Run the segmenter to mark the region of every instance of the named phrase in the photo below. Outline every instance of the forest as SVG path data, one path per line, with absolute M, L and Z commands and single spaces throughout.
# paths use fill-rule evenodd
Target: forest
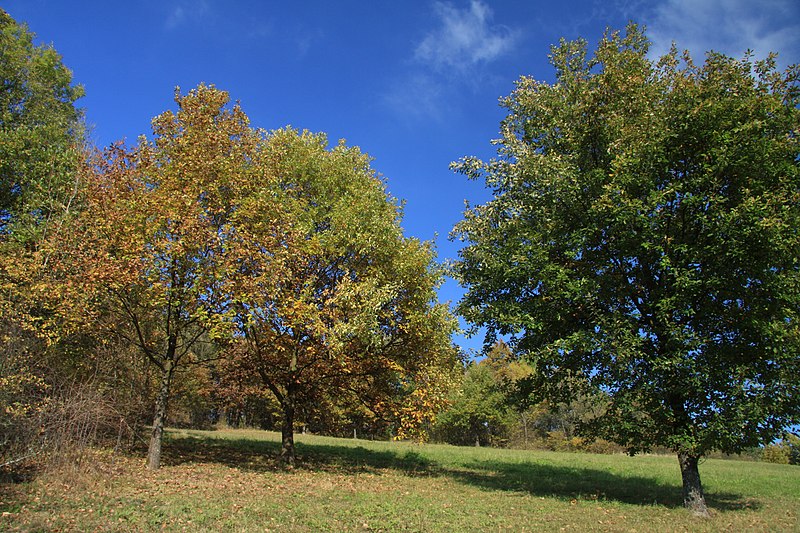
M 556 83 L 521 77 L 502 103 L 505 112 L 495 160 L 466 157 L 450 165 L 458 175 L 484 182 L 493 199 L 467 208 L 450 237 L 463 245 L 456 260 L 437 259 L 432 243 L 403 234 L 401 201 L 390 195 L 391 181 L 378 175 L 367 152 L 312 131 L 257 128 L 231 94 L 209 83 L 175 91 L 174 99 L 135 143 L 91 146 L 81 107 L 83 90 L 53 47 L 38 45 L 28 27 L 0 10 L 0 334 L 0 469 L 9 479 L 61 457 L 89 457 L 101 448 L 144 458 L 153 472 L 173 444 L 167 431 L 259 429 L 281 433 L 274 455 L 285 470 L 303 466 L 295 444 L 296 435 L 608 454 L 664 453 L 679 458 L 683 505 L 698 515 L 709 516 L 698 467 L 708 457 L 735 457 L 800 464 L 800 347 L 800 67 L 778 70 L 775 59 L 732 58 L 710 52 L 702 65 L 675 49 L 657 61 L 649 58 L 647 36 L 635 25 L 607 33 L 594 51 L 585 41 L 563 41 L 550 52 Z M 453 343 L 459 316 L 487 333 L 483 354 L 465 354 Z M 438 301 L 437 289 L 448 275 L 466 291 L 454 309 Z

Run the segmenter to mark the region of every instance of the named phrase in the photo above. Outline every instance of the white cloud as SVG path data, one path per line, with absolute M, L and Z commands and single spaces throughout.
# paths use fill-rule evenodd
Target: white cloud
M 183 0 L 174 4 L 170 8 L 164 22 L 164 27 L 168 30 L 172 30 L 185 24 L 190 23 L 195 23 L 199 21 L 209 13 L 210 9 L 208 2 L 204 0 L 200 1 L 187 1 Z
M 383 98 L 384 102 L 403 120 L 412 122 L 420 120 L 442 122 L 449 111 L 447 107 L 448 101 L 444 94 L 446 88 L 437 80 L 433 79 L 429 74 L 417 73 L 405 79 L 403 83 L 395 85 Z
M 674 41 L 679 49 L 688 49 L 697 62 L 701 62 L 706 51 L 712 50 L 739 58 L 748 49 L 752 50 L 757 58 L 763 58 L 770 52 L 779 52 L 779 62 L 783 65 L 800 62 L 800 4 L 795 0 L 666 0 L 651 11 L 644 19 L 648 29 L 647 33 L 653 42 L 652 56 L 659 56 L 667 52 Z
M 413 60 L 406 64 L 407 71 L 397 75 L 389 88 L 383 92 L 382 103 L 406 124 L 423 122 L 441 123 L 460 109 L 466 95 L 483 90 L 497 81 L 492 63 L 515 49 L 521 37 L 520 31 L 493 23 L 493 11 L 480 0 L 470 0 L 460 7 L 445 1 L 433 2 L 434 17 L 431 23 L 431 28 L 414 49 Z
M 184 20 L 186 16 L 185 9 L 181 6 L 176 6 L 171 12 L 168 16 L 165 22 L 165 27 L 168 29 L 172 29 L 180 25 Z
M 439 2 L 435 3 L 435 9 L 440 25 L 426 36 L 416 49 L 415 58 L 438 69 L 448 68 L 460 71 L 466 70 L 478 64 L 491 62 L 512 49 L 517 39 L 517 33 L 501 26 L 491 26 L 492 14 L 491 9 L 478 0 L 472 0 L 468 8 L 461 10 L 449 3 Z

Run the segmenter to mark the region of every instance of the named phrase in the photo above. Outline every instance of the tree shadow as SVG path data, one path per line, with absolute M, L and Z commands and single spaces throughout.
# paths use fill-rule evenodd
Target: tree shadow
M 165 439 L 161 461 L 162 466 L 175 466 L 194 463 L 214 463 L 249 472 L 260 472 L 273 471 L 279 468 L 279 458 L 280 444 L 276 442 L 248 439 L 217 439 L 192 436 L 181 436 L 171 435 Z
M 637 505 L 648 505 L 674 508 L 683 507 L 681 487 L 678 483 L 662 483 L 649 477 L 616 474 L 606 470 L 595 468 L 558 466 L 531 462 L 517 463 L 506 463 L 499 461 L 480 461 L 468 468 L 448 471 L 449 475 L 465 483 L 485 489 L 524 492 L 535 496 L 587 501 L 613 501 Z M 705 494 L 707 505 L 716 510 L 725 511 L 761 508 L 760 504 L 738 494 L 713 492 Z
M 389 470 L 401 471 L 406 475 L 415 477 L 424 476 L 439 475 L 444 472 L 438 465 L 419 453 L 408 450 L 395 452 L 371 450 L 361 446 L 345 446 L 314 444 L 303 444 L 301 448 L 302 457 L 306 459 L 305 467 L 315 470 L 331 470 L 357 473 L 367 472 L 378 474 L 382 471 Z
M 169 437 L 168 442 L 162 453 L 162 465 L 167 466 L 176 466 L 181 464 L 211 462 L 250 472 L 276 471 L 285 468 L 280 460 L 280 443 L 276 442 L 247 439 L 210 439 L 192 436 L 173 436 Z M 411 451 L 403 453 L 370 450 L 361 446 L 344 446 L 301 443 L 296 443 L 297 465 L 293 470 L 304 471 L 324 471 L 351 474 L 368 472 L 378 474 L 383 470 L 392 470 L 401 471 L 410 476 L 431 475 L 435 469 L 435 465 L 421 454 Z
M 599 468 L 561 466 L 530 462 L 507 463 L 495 460 L 478 460 L 459 466 L 437 464 L 422 454 L 410 450 L 384 451 L 372 450 L 362 446 L 296 443 L 298 471 L 321 471 L 343 474 L 370 473 L 378 475 L 387 470 L 399 471 L 409 476 L 449 477 L 463 483 L 488 490 L 521 492 L 536 496 L 585 501 L 613 501 L 637 505 L 677 508 L 683 505 L 679 481 L 666 484 L 644 476 L 619 475 Z M 166 466 L 186 463 L 211 462 L 250 472 L 280 471 L 283 467 L 279 459 L 280 443 L 247 439 L 211 439 L 188 436 L 171 436 L 162 461 Z M 720 511 L 755 510 L 761 507 L 759 502 L 734 493 L 712 492 L 705 495 L 710 508 Z

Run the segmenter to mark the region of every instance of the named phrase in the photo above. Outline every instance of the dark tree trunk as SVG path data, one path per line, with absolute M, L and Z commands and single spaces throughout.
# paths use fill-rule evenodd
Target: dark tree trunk
M 174 362 L 175 348 L 174 343 L 170 342 L 161 375 L 161 386 L 158 390 L 158 396 L 156 399 L 156 412 L 153 418 L 153 433 L 150 438 L 150 447 L 147 452 L 147 467 L 151 470 L 157 470 L 161 465 L 161 441 L 164 434 L 164 422 L 167 417 L 167 403 L 169 400 L 169 390 L 172 383 L 172 376 L 175 371 L 175 360 Z
M 295 467 L 294 425 L 296 405 L 296 393 L 293 387 L 289 387 L 282 403 L 283 413 L 282 435 L 281 460 L 287 467 Z
M 684 506 L 695 515 L 707 517 L 709 514 L 706 504 L 702 488 L 698 467 L 699 457 L 679 452 L 678 457 L 682 477 Z

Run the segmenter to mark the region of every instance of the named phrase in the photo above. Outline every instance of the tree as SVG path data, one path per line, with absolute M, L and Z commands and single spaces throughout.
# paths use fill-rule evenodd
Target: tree
M 454 168 L 473 179 L 484 177 L 495 198 L 468 211 L 453 233 L 466 242 L 454 271 L 468 290 L 458 308 L 472 323 L 487 327 L 489 340 L 498 334 L 513 335 L 516 349 L 526 354 L 536 370 L 532 379 L 539 396 L 561 402 L 581 394 L 606 394 L 609 403 L 604 413 L 578 428 L 583 434 L 613 439 L 633 453 L 664 445 L 677 453 L 682 475 L 685 506 L 701 514 L 707 513 L 697 461 L 712 449 L 732 452 L 769 441 L 800 419 L 800 284 L 800 225 L 800 110 L 799 68 L 777 71 L 774 56 L 754 62 L 748 54 L 739 61 L 710 51 L 703 66 L 695 66 L 687 52 L 680 57 L 675 49 L 655 63 L 647 58 L 648 40 L 641 29 L 631 24 L 624 35 L 608 31 L 591 58 L 584 41 L 562 42 L 551 50 L 557 81 L 545 84 L 523 76 L 503 105 L 507 110 L 496 160 L 463 159 Z
M 83 87 L 72 84 L 72 73 L 62 64 L 60 55 L 51 47 L 33 45 L 34 35 L 23 25 L 19 25 L 4 11 L 0 8 L 0 78 L 3 82 L 3 89 L 0 93 L 0 234 L 7 238 L 10 233 L 20 242 L 27 242 L 39 237 L 45 230 L 47 221 L 67 209 L 75 193 L 75 177 L 83 146 L 82 112 L 73 105 L 83 94 Z
M 468 365 L 465 370 L 461 386 L 456 388 L 450 399 L 450 406 L 437 416 L 434 428 L 435 434 L 442 440 L 451 444 L 485 446 L 496 445 L 506 440 L 515 422 L 515 417 L 509 402 L 508 390 L 504 386 L 503 372 L 506 368 L 496 365 L 497 361 L 490 355 L 479 362 Z M 489 354 L 497 354 L 504 345 L 494 345 Z
M 341 143 L 328 150 L 326 136 L 284 128 L 267 135 L 258 153 L 262 167 L 262 190 L 252 192 L 246 217 L 240 217 L 237 235 L 246 236 L 252 242 L 231 279 L 231 300 L 236 310 L 239 340 L 231 350 L 241 373 L 255 378 L 276 397 L 283 413 L 281 458 L 288 465 L 295 463 L 294 428 L 299 409 L 309 412 L 333 405 L 360 405 L 384 416 L 397 412 L 402 425 L 413 426 L 430 416 L 443 400 L 438 369 L 452 364 L 456 356 L 449 337 L 456 326 L 446 307 L 435 303 L 435 288 L 441 279 L 430 245 L 402 236 L 399 205 L 386 194 L 385 186 L 370 167 L 369 158 L 358 149 Z
M 0 342 L 4 347 L 0 362 L 0 425 L 0 460 L 6 460 L 12 454 L 28 450 L 39 437 L 48 394 L 59 372 L 46 372 L 45 353 L 52 344 L 51 331 L 43 331 L 41 320 L 47 312 L 36 299 L 31 290 L 36 281 L 31 274 L 42 271 L 33 254 L 49 227 L 67 216 L 76 188 L 77 169 L 80 163 L 83 142 L 82 113 L 74 105 L 83 93 L 82 87 L 72 84 L 71 74 L 54 48 L 33 45 L 34 36 L 26 26 L 18 24 L 4 11 L 0 9 L 0 180 Z
M 87 168 L 81 212 L 52 239 L 43 253 L 48 254 L 55 295 L 65 302 L 61 316 L 85 325 L 102 325 L 101 335 L 111 333 L 129 341 L 160 373 L 147 466 L 154 470 L 160 466 L 162 436 L 173 379 L 177 371 L 205 351 L 200 345 L 227 336 L 226 298 L 221 288 L 226 278 L 228 260 L 239 258 L 230 220 L 239 206 L 237 198 L 253 181 L 252 169 L 258 137 L 238 105 L 228 108 L 228 93 L 202 85 L 183 96 L 176 90 L 177 112 L 167 111 L 153 120 L 153 141 L 142 137 L 134 150 L 115 145 Z

